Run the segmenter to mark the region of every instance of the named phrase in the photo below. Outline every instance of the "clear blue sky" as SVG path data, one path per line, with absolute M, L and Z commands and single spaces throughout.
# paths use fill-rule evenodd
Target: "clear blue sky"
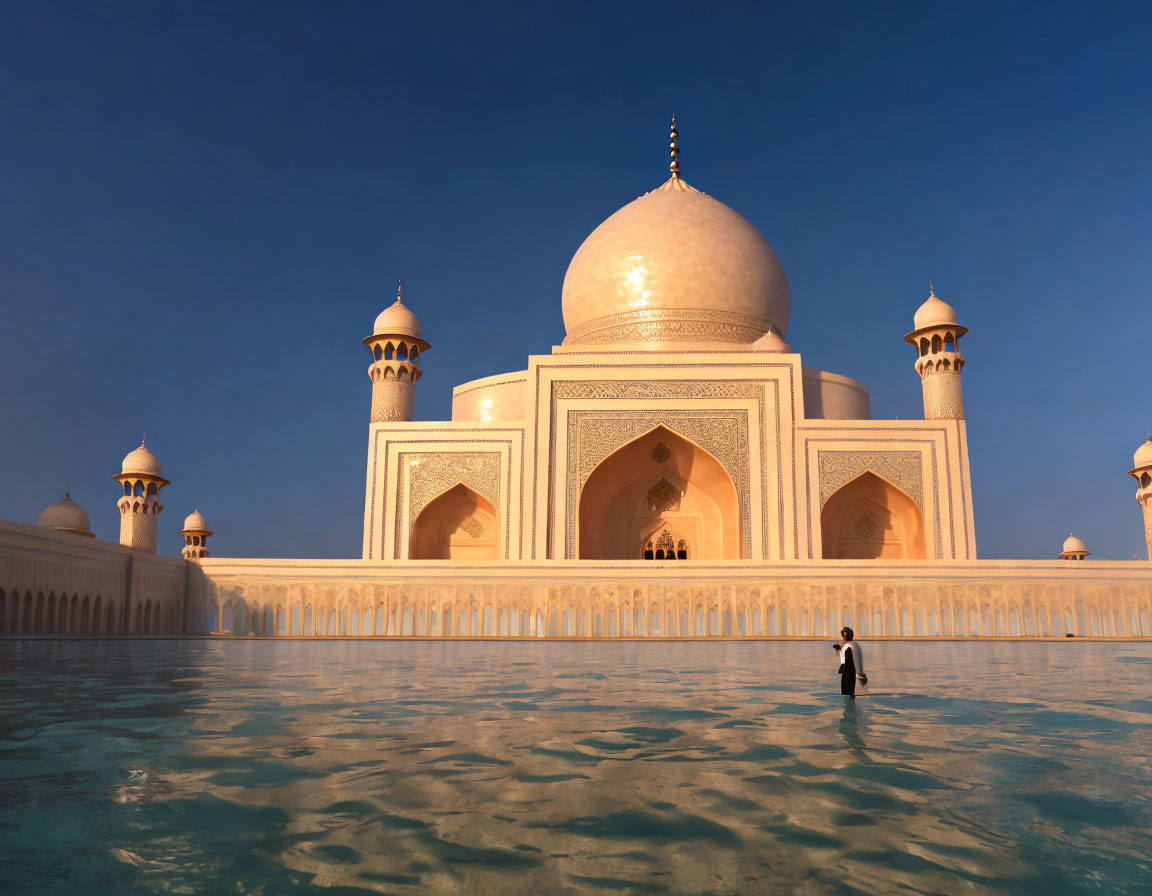
M 1130 456 L 1152 425 L 1149 373 L 1152 9 L 1147 3 L 375 3 L 2 2 L 0 7 L 0 517 L 29 523 L 70 484 L 101 538 L 117 538 L 115 473 L 144 430 L 170 478 L 161 525 L 162 552 L 177 553 L 181 519 L 197 505 L 216 531 L 216 555 L 359 557 L 370 387 L 363 339 L 400 278 L 431 343 L 417 397 L 417 419 L 447 419 L 453 384 L 518 368 L 563 338 L 559 292 L 570 256 L 599 221 L 665 177 L 667 118 L 678 115 L 685 179 L 747 216 L 776 247 L 791 280 L 794 310 L 788 339 L 808 364 L 866 381 L 876 418 L 923 414 L 912 352 L 902 341 L 931 278 L 967 324 L 965 383 L 979 549 L 984 557 L 1053 557 L 1071 529 L 1101 558 L 1144 552 Z

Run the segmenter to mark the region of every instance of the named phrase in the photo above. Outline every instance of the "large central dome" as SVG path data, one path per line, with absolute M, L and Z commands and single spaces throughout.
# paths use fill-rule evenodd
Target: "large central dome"
M 715 342 L 752 343 L 770 330 L 786 335 L 791 304 L 788 280 L 775 251 L 752 224 L 730 208 L 695 189 L 675 175 L 661 186 L 625 206 L 597 227 L 578 249 L 566 273 L 561 297 L 567 344 Z

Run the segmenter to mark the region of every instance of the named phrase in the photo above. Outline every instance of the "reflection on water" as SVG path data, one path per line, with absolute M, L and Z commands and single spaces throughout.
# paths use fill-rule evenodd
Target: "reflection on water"
M 1152 771 L 1152 644 L 869 644 L 868 665 L 874 695 L 845 705 L 826 645 L 814 643 L 469 643 L 178 641 L 170 642 L 9 642 L 0 644 L 0 892 L 361 893 L 1145 893 L 1152 876 L 1152 812 L 1147 782 Z

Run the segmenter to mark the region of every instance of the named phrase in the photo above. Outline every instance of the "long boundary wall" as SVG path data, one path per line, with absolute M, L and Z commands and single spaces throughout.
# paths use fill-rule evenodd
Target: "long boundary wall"
M 133 550 L 119 544 L 39 527 L 0 520 L 0 634 L 79 634 L 83 635 L 178 634 L 187 632 L 187 560 Z
M 1027 637 L 1061 636 L 1152 637 L 1152 563 L 1140 562 L 998 561 L 905 561 L 895 564 L 855 561 L 655 565 L 650 562 L 545 562 L 475 565 L 435 561 L 403 562 L 207 559 L 192 566 L 189 579 L 189 622 L 191 632 L 297 636 L 528 637 L 753 637 L 833 635 L 846 623 L 867 637 Z

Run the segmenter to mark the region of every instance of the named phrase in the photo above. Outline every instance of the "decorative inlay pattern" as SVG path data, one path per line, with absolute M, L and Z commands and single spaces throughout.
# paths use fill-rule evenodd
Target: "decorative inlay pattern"
M 474 539 L 480 538 L 483 533 L 483 524 L 474 516 L 471 516 L 461 521 L 457 528 L 457 531 L 462 531 Z
M 925 413 L 925 419 L 964 419 L 961 375 L 957 372 L 935 372 L 926 369 L 922 375 L 922 379 Z
M 880 528 L 876 523 L 869 515 L 865 514 L 857 519 L 851 528 L 853 532 L 859 539 L 873 539 L 882 532 Z
M 500 456 L 498 452 L 457 452 L 413 453 L 401 452 L 398 457 L 401 473 L 407 468 L 409 481 L 408 496 L 407 529 L 410 536 L 418 515 L 434 498 L 458 483 L 465 485 L 489 500 L 499 514 L 501 505 L 500 494 Z M 397 489 L 396 512 L 396 556 L 401 556 L 402 514 L 403 489 Z
M 625 312 L 596 319 L 574 327 L 564 339 L 564 345 L 652 342 L 723 342 L 752 343 L 762 336 L 769 330 L 769 322 L 750 316 L 732 312 L 684 309 L 656 309 Z
M 665 529 L 658 538 L 655 544 L 655 548 L 658 550 L 662 549 L 666 551 L 675 551 L 675 545 L 672 537 L 668 530 Z
M 654 485 L 647 493 L 646 499 L 650 510 L 664 511 L 674 509 L 681 497 L 679 491 L 664 478 Z
M 651 457 L 656 463 L 661 464 L 665 463 L 671 456 L 671 452 L 663 442 L 659 442 L 651 453 Z
M 552 383 L 554 400 L 575 399 L 696 399 L 731 398 L 763 399 L 765 383 L 748 381 L 734 381 L 705 382 L 690 380 L 668 380 L 650 381 L 628 380 L 587 380 L 579 381 L 565 380 Z
M 923 496 L 923 475 L 920 451 L 819 451 L 820 508 L 824 505 L 834 492 L 866 471 L 870 471 L 894 484 L 910 496 L 920 509 L 924 511 Z

